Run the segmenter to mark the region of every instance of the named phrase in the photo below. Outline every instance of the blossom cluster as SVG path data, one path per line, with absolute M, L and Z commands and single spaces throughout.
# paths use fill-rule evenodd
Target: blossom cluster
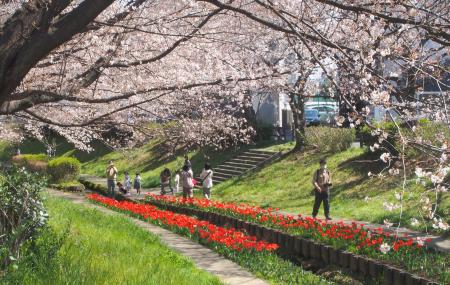
M 171 229 L 179 230 L 196 237 L 204 242 L 211 243 L 221 244 L 232 250 L 240 251 L 245 250 L 267 251 L 269 252 L 277 249 L 279 245 L 256 240 L 256 237 L 247 235 L 242 232 L 238 231 L 233 228 L 225 228 L 216 226 L 206 221 L 201 221 L 192 217 L 158 209 L 152 205 L 135 203 L 126 201 L 119 201 L 96 194 L 92 194 L 87 197 L 91 200 L 114 209 L 123 211 L 134 214 L 149 221 L 158 223 Z

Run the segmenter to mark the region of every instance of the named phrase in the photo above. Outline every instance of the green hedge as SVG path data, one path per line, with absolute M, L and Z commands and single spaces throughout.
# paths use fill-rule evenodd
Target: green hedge
M 84 192 L 85 190 L 85 186 L 79 182 L 77 181 L 68 181 L 70 182 L 65 182 L 57 184 L 50 184 L 50 187 L 66 192 Z
M 24 154 L 22 155 L 17 155 L 12 157 L 11 162 L 15 165 L 19 167 L 24 167 L 31 171 L 41 173 L 45 173 L 47 170 L 48 156 L 44 154 Z
M 59 157 L 49 161 L 48 166 L 47 172 L 52 177 L 52 181 L 60 183 L 60 182 L 64 182 L 76 180 L 80 174 L 81 164 L 76 158 L 70 157 Z
M 24 160 L 28 162 L 43 161 L 47 162 L 49 159 L 47 155 L 42 153 L 40 154 L 26 154 L 20 155 Z

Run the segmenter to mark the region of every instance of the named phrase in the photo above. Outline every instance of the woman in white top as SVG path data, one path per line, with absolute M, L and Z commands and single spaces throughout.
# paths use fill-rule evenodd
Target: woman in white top
M 192 190 L 194 186 L 193 179 L 193 173 L 189 166 L 185 165 L 184 164 L 181 174 L 181 179 L 183 190 L 183 198 L 193 198 L 193 194 Z
M 213 184 L 212 180 L 213 172 L 209 163 L 206 163 L 202 172 L 200 175 L 200 179 L 202 180 L 203 188 L 203 193 L 205 197 L 205 198 L 209 200 L 211 197 L 211 191 Z

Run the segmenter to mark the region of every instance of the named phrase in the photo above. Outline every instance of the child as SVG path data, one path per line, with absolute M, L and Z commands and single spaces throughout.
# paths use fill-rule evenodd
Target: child
M 138 196 L 139 194 L 140 196 L 141 190 L 141 180 L 140 173 L 136 173 L 136 175 L 134 181 L 134 188 L 136 191 Z
M 174 178 L 174 191 L 176 194 L 179 190 L 180 182 L 180 175 L 181 171 L 179 170 L 177 170 Z
M 170 182 L 171 174 L 169 169 L 167 168 L 166 168 L 161 172 L 160 176 L 161 190 L 161 195 L 165 195 L 166 193 L 166 188 L 170 187 Z
M 206 163 L 202 172 L 200 175 L 200 179 L 202 180 L 203 189 L 203 193 L 206 199 L 210 200 L 211 198 L 211 189 L 213 185 L 212 179 L 213 173 L 213 172 L 209 163 Z
M 119 189 L 119 192 L 125 195 L 127 192 L 125 188 L 121 182 L 117 182 L 117 185 Z
M 128 172 L 125 172 L 124 185 L 127 192 L 127 193 L 131 193 L 131 179 Z

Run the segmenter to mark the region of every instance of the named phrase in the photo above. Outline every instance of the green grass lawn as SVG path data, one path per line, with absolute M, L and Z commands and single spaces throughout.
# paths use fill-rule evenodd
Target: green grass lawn
M 170 249 L 161 243 L 158 237 L 147 232 L 133 224 L 127 218 L 106 215 L 96 210 L 87 208 L 59 198 L 49 198 L 45 202 L 50 214 L 49 225 L 58 233 L 64 232 L 69 223 L 70 231 L 58 253 L 58 263 L 57 268 L 48 268 L 44 267 L 39 270 L 21 267 L 5 281 L 0 280 L 2 284 L 48 284 L 178 284 L 194 284 L 198 285 L 221 284 L 217 278 L 197 268 L 191 261 Z
M 311 214 L 314 197 L 312 193 L 312 177 L 314 172 L 318 167 L 318 163 L 321 158 L 327 158 L 333 182 L 333 187 L 331 191 L 331 213 L 332 217 L 349 218 L 380 223 L 387 218 L 393 221 L 398 220 L 399 210 L 388 212 L 384 210 L 382 204 L 386 201 L 395 202 L 394 190 L 400 190 L 399 177 L 382 179 L 368 177 L 368 171 L 375 173 L 383 167 L 379 162 L 374 162 L 378 157 L 366 153 L 365 149 L 359 148 L 352 148 L 336 154 L 323 154 L 310 152 L 290 154 L 285 158 L 257 172 L 251 173 L 242 178 L 229 180 L 214 187 L 213 192 L 213 197 L 226 201 L 241 202 L 278 208 L 291 213 Z M 404 202 L 406 210 L 403 221 L 409 222 L 411 217 L 418 217 L 417 205 L 420 189 L 413 181 L 407 184 L 407 191 Z M 449 217 L 450 200 L 447 194 L 442 200 L 439 213 L 445 217 Z M 323 207 L 318 214 L 323 216 Z M 369 201 L 364 201 L 367 196 Z

